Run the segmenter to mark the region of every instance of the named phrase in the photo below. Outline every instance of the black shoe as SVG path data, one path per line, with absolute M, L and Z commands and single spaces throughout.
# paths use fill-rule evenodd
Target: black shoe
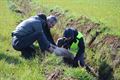
M 64 57 L 63 58 L 64 63 L 70 66 L 73 66 L 73 59 Z
M 30 52 L 22 51 L 21 54 L 22 57 L 26 59 L 30 59 L 35 58 L 35 52 L 33 50 L 32 52 L 28 51 Z

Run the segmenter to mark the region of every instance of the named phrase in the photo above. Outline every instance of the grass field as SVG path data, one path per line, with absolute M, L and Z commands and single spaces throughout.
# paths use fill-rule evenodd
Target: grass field
M 56 70 L 61 70 L 63 74 L 60 74 L 61 78 L 61 79 L 69 77 L 74 77 L 72 78 L 91 80 L 96 79 L 93 76 L 86 72 L 86 70 L 82 68 L 81 69 L 77 68 L 75 69 L 71 68 L 66 65 L 62 63 L 61 62 L 61 58 L 57 57 L 54 55 L 49 55 L 45 57 L 43 61 L 41 61 L 42 57 L 36 57 L 35 59 L 29 60 L 25 60 L 25 59 L 20 57 L 20 52 L 14 50 L 11 45 L 11 41 L 12 37 L 11 38 L 11 33 L 15 28 L 17 24 L 17 22 L 21 20 L 22 19 L 20 15 L 16 14 L 16 13 L 11 11 L 9 7 L 10 5 L 9 3 L 8 5 L 8 0 L 0 0 L 0 80 L 47 80 L 48 77 Z M 77 74 L 80 73 L 81 71 L 81 74 Z M 72 72 L 72 73 L 70 72 L 71 70 Z M 64 69 L 64 73 L 63 71 Z M 77 75 L 74 75 L 75 74 Z
M 65 10 L 66 10 L 66 9 L 70 11 L 71 13 L 72 14 L 76 16 L 84 15 L 92 19 L 92 20 L 99 21 L 103 23 L 107 26 L 111 28 L 112 30 L 111 34 L 115 34 L 120 35 L 120 0 L 33 0 L 36 1 L 38 3 L 40 3 L 42 5 L 50 8 L 59 7 Z
M 60 80 L 97 80 L 95 76 L 94 78 L 93 75 L 89 73 L 83 68 L 79 67 L 80 68 L 73 68 L 68 66 L 63 63 L 61 58 L 54 55 L 49 55 L 43 58 L 38 56 L 34 59 L 30 60 L 25 60 L 24 58 L 20 57 L 20 52 L 14 50 L 11 45 L 11 33 L 15 28 L 18 23 L 22 18 L 18 13 L 13 12 L 10 8 L 10 5 L 13 3 L 8 3 L 8 1 L 14 1 L 18 2 L 18 0 L 5 0 L 0 0 L 0 80 L 47 80 L 48 77 L 57 70 L 59 71 L 60 69 L 61 73 L 58 76 Z M 120 35 L 120 22 L 119 16 L 120 18 L 120 4 L 119 6 L 120 1 L 118 0 L 108 0 L 110 1 L 104 0 L 59 0 L 31 0 L 38 3 L 36 4 L 40 4 L 46 7 L 48 10 L 57 6 L 64 10 L 69 9 L 70 11 L 70 15 L 72 14 L 77 16 L 84 15 L 89 17 L 93 20 L 102 22 L 110 28 L 112 29 L 112 30 L 111 34 L 115 34 Z M 91 53 L 90 50 L 87 55 L 89 57 L 90 55 L 89 62 L 93 65 L 98 69 L 100 61 L 99 54 L 96 53 L 94 57 L 91 55 L 94 55 L 92 51 Z M 120 67 L 117 67 L 114 76 L 115 76 L 115 80 L 119 80 L 120 79 L 119 74 L 120 76 Z M 19 0 L 20 1 L 28 1 L 26 0 Z M 32 10 L 30 14 L 34 14 L 35 12 L 32 13 Z M 29 16 L 28 15 L 24 17 L 26 18 Z

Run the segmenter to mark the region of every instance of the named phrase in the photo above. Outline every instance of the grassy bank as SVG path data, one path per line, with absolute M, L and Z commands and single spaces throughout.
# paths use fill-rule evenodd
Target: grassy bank
M 93 20 L 98 22 L 99 21 L 103 23 L 107 26 L 113 30 L 109 33 L 113 34 L 120 35 L 120 26 L 119 28 L 120 24 L 120 1 L 118 0 L 42 0 L 44 1 L 40 0 L 33 0 L 36 2 L 39 4 L 40 4 L 46 7 L 52 8 L 56 7 L 60 7 L 66 10 L 66 9 L 70 11 L 72 14 L 76 16 L 85 15 Z
M 88 29 L 91 24 L 95 28 L 91 28 L 94 29 L 90 31 L 88 35 L 92 35 L 93 37 L 96 32 L 96 25 L 97 26 L 99 27 L 97 29 L 103 29 L 100 27 L 108 28 L 104 34 L 104 29 L 94 42 L 94 43 L 98 43 L 100 40 L 104 40 L 107 42 L 104 42 L 101 48 L 101 42 L 97 47 L 93 47 L 92 49 L 87 46 L 86 45 L 85 60 L 86 64 L 90 65 L 97 74 L 97 71 L 99 76 L 97 78 L 101 79 L 104 78 L 103 80 L 113 80 L 118 80 L 120 79 L 119 74 L 120 76 L 120 64 L 119 66 L 120 61 L 119 56 L 120 58 L 120 53 L 119 55 L 120 50 L 117 51 L 117 43 L 119 46 L 119 42 L 117 42 L 118 36 L 111 35 L 107 35 L 107 38 L 103 39 L 104 36 L 106 36 L 106 33 L 120 35 L 119 29 L 120 31 L 119 24 L 120 26 L 119 19 L 120 15 L 119 13 L 120 9 L 119 4 L 119 0 L 108 0 L 110 1 L 104 0 L 74 0 L 60 0 L 62 1 L 54 0 L 0 0 L 0 80 L 46 80 L 53 77 L 58 79 L 59 80 L 97 80 L 91 73 L 86 71 L 85 68 L 81 68 L 81 67 L 77 68 L 73 68 L 63 63 L 62 58 L 58 57 L 54 55 L 49 55 L 49 52 L 47 56 L 38 55 L 40 56 L 37 55 L 35 59 L 29 60 L 25 60 L 24 58 L 20 57 L 20 52 L 14 50 L 11 45 L 11 33 L 15 28 L 17 24 L 28 17 L 33 15 L 40 11 L 42 11 L 48 14 L 49 10 L 58 6 L 60 11 L 63 10 L 63 11 L 67 9 L 69 10 L 69 12 L 59 19 L 58 23 L 56 27 L 52 32 L 53 36 L 57 38 L 61 36 L 57 35 L 62 35 L 63 29 L 66 24 L 66 20 L 70 17 L 68 16 L 75 15 L 77 19 L 79 15 L 83 15 L 89 17 L 87 18 L 83 19 L 79 22 L 81 22 L 78 26 L 84 27 L 88 24 Z M 19 10 L 23 11 L 24 14 L 19 13 L 14 10 Z M 112 45 L 114 45 L 115 49 L 116 53 L 111 49 Z M 85 37 L 88 41 L 92 38 L 88 36 L 89 37 Z M 111 46 L 111 41 L 115 42 L 115 46 L 113 43 Z M 106 76 L 110 78 L 105 79 Z M 29 1 L 34 1 L 35 3 L 31 2 Z M 57 26 L 59 26 L 59 31 L 57 27 Z M 82 30 L 86 30 L 86 28 Z M 91 47 L 94 46 L 93 44 Z M 112 31 L 107 31 L 110 30 Z M 109 41 L 110 38 L 110 42 Z
M 12 7 L 10 7 L 12 3 L 9 3 L 8 0 L 0 0 L 0 80 L 47 80 L 51 74 L 57 71 L 60 71 L 60 75 L 57 75 L 59 80 L 63 79 L 65 80 L 69 79 L 78 80 L 80 79 L 89 80 L 87 79 L 92 80 L 96 79 L 83 68 L 77 68 L 75 69 L 68 66 L 64 64 L 63 63 L 61 58 L 54 55 L 48 55 L 44 57 L 44 59 L 41 58 L 44 56 L 38 56 L 34 59 L 30 60 L 25 60 L 24 58 L 20 57 L 20 52 L 14 50 L 11 45 L 11 32 L 13 31 L 20 20 L 24 18 L 19 14 L 14 12 L 10 9 Z M 29 16 L 25 16 L 26 19 Z M 11 0 L 14 1 L 16 0 Z M 32 12 L 31 14 L 33 14 Z

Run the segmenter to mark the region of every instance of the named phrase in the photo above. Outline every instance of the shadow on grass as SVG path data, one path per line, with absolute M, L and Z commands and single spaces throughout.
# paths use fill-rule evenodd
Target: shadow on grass
M 13 56 L 9 56 L 3 53 L 0 53 L 0 60 L 3 60 L 4 58 L 5 62 L 7 62 L 9 64 L 20 64 L 22 62 L 17 58 L 16 58 Z
M 113 72 L 113 68 L 108 64 L 104 61 L 104 63 L 103 61 L 99 67 L 99 80 L 114 80 Z

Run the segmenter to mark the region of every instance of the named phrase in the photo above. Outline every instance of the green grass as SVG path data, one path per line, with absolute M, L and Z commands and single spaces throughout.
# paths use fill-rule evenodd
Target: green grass
M 99 21 L 103 23 L 107 26 L 113 30 L 109 33 L 112 34 L 120 35 L 120 26 L 119 28 L 120 24 L 120 0 L 42 0 L 44 1 L 40 0 L 33 0 L 36 2 L 46 7 L 52 8 L 57 7 L 59 7 L 65 10 L 66 10 L 66 9 L 70 11 L 70 13 L 76 16 L 84 15 L 90 18 L 95 21 Z
M 8 1 L 18 1 L 16 0 L 0 0 L 0 80 L 45 80 L 47 79 L 47 75 L 49 75 L 55 71 L 55 70 L 59 70 L 62 71 L 63 74 L 60 75 L 62 80 L 65 78 L 71 78 L 79 80 L 97 80 L 83 68 L 79 67 L 80 68 L 73 68 L 68 66 L 63 63 L 61 58 L 54 55 L 49 55 L 43 58 L 39 56 L 38 55 L 35 59 L 29 60 L 25 60 L 24 58 L 20 57 L 20 52 L 14 50 L 11 45 L 11 33 L 15 28 L 17 24 L 22 18 L 19 14 L 15 14 L 17 13 L 11 11 L 9 7 L 10 7 L 11 3 L 8 3 Z M 92 20 L 97 22 L 101 21 L 102 22 L 110 28 L 112 32 L 110 33 L 113 34 L 120 35 L 119 28 L 120 22 L 119 24 L 120 18 L 119 20 L 120 14 L 120 7 L 119 5 L 120 1 L 118 0 L 108 0 L 110 1 L 104 0 L 60 0 L 62 1 L 56 0 L 34 0 L 35 2 L 39 2 L 36 4 L 42 4 L 44 7 L 46 9 L 44 10 L 49 12 L 50 9 L 55 7 L 56 6 L 63 10 L 69 9 L 70 11 L 70 15 L 68 13 L 67 17 L 71 15 L 76 15 L 77 17 L 81 15 L 83 15 L 87 16 L 92 19 Z M 86 58 L 86 62 L 87 62 L 93 67 L 97 69 L 99 69 L 99 65 L 104 61 L 103 59 L 107 60 L 107 62 L 111 64 L 114 62 L 112 62 L 110 57 L 110 53 L 101 54 L 97 53 L 95 54 L 90 50 L 87 47 L 85 56 Z M 118 78 L 120 71 L 120 67 L 118 67 L 114 69 L 114 74 L 115 80 L 119 80 L 120 78 L 119 76 Z M 36 13 L 34 9 L 36 6 L 31 4 L 31 6 L 35 6 L 31 12 L 31 15 Z M 57 31 L 57 27 L 52 33 L 56 35 L 60 33 L 55 31 Z M 29 15 L 25 16 L 23 17 L 25 18 L 29 17 L 27 16 Z M 43 60 L 43 61 L 40 60 L 44 59 Z M 62 25 L 61 28 L 63 27 Z
M 80 80 L 94 80 L 96 79 L 90 76 L 88 76 L 88 74 L 84 68 L 78 69 L 80 68 L 68 68 L 67 70 L 66 68 L 65 75 L 66 76 L 76 78 L 78 78 Z M 84 75 L 83 76 L 83 74 L 84 74 Z
M 79 79 L 79 77 L 77 76 L 81 75 L 82 77 L 82 74 L 77 73 L 79 72 L 83 69 L 79 68 L 79 69 L 74 71 L 74 73 L 76 73 L 79 75 L 72 75 L 74 74 L 68 75 L 65 74 L 68 73 L 69 68 L 70 69 L 72 70 L 73 69 L 69 67 L 61 62 L 61 58 L 57 57 L 54 55 L 50 55 L 46 56 L 43 60 L 45 61 L 41 61 L 41 58 L 43 57 L 36 57 L 35 59 L 29 60 L 25 60 L 24 58 L 20 57 L 20 52 L 14 50 L 11 45 L 11 33 L 15 28 L 17 24 L 17 22 L 21 20 L 22 18 L 22 17 L 14 12 L 13 12 L 9 9 L 10 5 L 10 3 L 8 3 L 8 0 L 0 0 L 0 80 L 45 80 L 47 79 L 46 74 L 51 74 L 56 69 L 64 70 L 66 72 L 62 72 L 65 73 L 60 76 L 62 76 L 61 79 L 65 77 L 63 76 L 73 76 L 77 79 Z M 90 74 L 89 74 L 85 71 L 82 72 L 86 74 L 86 76 L 90 77 L 90 80 L 94 80 L 91 78 L 95 78 Z
M 0 59 L 0 80 L 34 80 L 32 79 L 37 80 L 45 80 L 45 76 L 40 72 L 42 72 L 42 68 L 41 67 L 37 62 L 37 60 L 35 60 L 31 61 L 33 60 L 29 61 L 25 60 L 19 57 L 7 56 L 7 54 L 2 54 L 0 52 L 0 55 L 2 55 L 2 59 Z M 4 58 L 3 55 L 5 56 Z
M 39 65 L 40 64 L 36 65 L 35 61 L 27 61 L 21 58 L 20 58 L 19 54 L 20 56 L 19 52 L 16 52 L 11 46 L 11 33 L 16 26 L 16 22 L 20 20 L 20 17 L 16 14 L 10 11 L 9 8 L 7 0 L 0 0 L 0 10 L 1 8 L 0 13 L 0 80 L 34 80 L 32 79 L 37 80 L 45 80 L 43 76 L 44 75 L 40 73 L 41 69 L 40 70 Z

